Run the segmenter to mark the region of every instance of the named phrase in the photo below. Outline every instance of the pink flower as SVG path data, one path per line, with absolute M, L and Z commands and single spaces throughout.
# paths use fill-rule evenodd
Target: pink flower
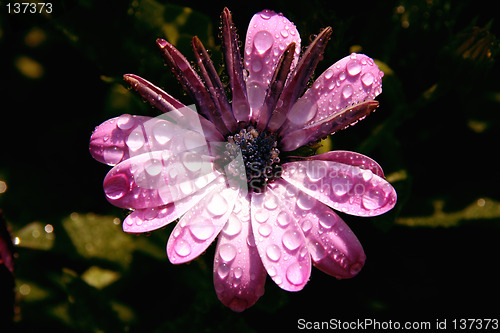
M 90 151 L 95 159 L 114 166 L 104 179 L 104 190 L 108 200 L 114 205 L 134 211 L 123 222 L 125 232 L 139 233 L 158 229 L 180 218 L 167 243 L 167 255 L 174 265 L 191 261 L 205 251 L 218 235 L 213 271 L 215 289 L 220 300 L 234 311 L 241 311 L 253 305 L 264 292 L 266 274 L 287 291 L 300 291 L 310 278 L 312 264 L 324 272 L 340 279 L 354 277 L 364 265 L 365 257 L 361 244 L 346 224 L 331 208 L 355 216 L 376 216 L 391 210 L 396 202 L 396 192 L 384 178 L 382 169 L 374 160 L 355 152 L 335 151 L 308 157 L 293 156 L 293 150 L 353 124 L 367 115 L 379 105 L 374 99 L 381 91 L 382 73 L 370 58 L 361 54 L 352 54 L 335 63 L 316 79 L 311 87 L 302 95 L 332 32 L 331 27 L 321 31 L 300 58 L 300 36 L 294 24 L 280 14 L 267 10 L 254 15 L 249 26 L 244 47 L 243 67 L 235 30 L 229 10 L 225 9 L 222 16 L 223 49 L 232 96 L 230 100 L 204 47 L 197 37 L 192 40 L 199 71 L 195 71 L 188 60 L 172 45 L 160 38 L 157 43 L 168 65 L 185 90 L 196 102 L 197 113 L 149 82 L 135 75 L 127 74 L 124 79 L 143 97 L 166 114 L 156 118 L 126 115 L 111 119 L 97 127 L 91 138 Z

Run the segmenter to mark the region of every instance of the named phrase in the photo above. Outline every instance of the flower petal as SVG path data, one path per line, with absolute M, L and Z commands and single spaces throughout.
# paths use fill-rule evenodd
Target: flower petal
M 211 157 L 191 151 L 176 153 L 166 150 L 146 153 L 132 157 L 112 168 L 105 177 L 103 186 L 108 201 L 117 207 L 132 209 L 142 209 L 163 206 L 191 195 L 213 181 L 220 174 L 214 168 Z
M 374 174 L 371 170 L 331 161 L 313 160 L 308 161 L 302 161 L 283 164 L 283 169 L 282 178 L 316 199 L 333 208 L 351 215 L 362 216 L 373 216 L 382 214 L 393 208 L 396 203 L 397 197 L 396 193 L 392 185 L 379 176 Z
M 369 170 L 378 176 L 384 178 L 384 174 L 382 168 L 377 162 L 370 158 L 364 155 L 355 152 L 347 151 L 342 151 L 330 151 L 325 153 L 312 156 L 308 157 L 293 157 L 294 159 L 305 160 L 316 160 L 331 161 L 349 165 L 358 167 Z
M 228 220 L 234 206 L 238 193 L 238 191 L 226 186 L 224 177 L 219 177 L 217 181 L 220 186 L 200 201 L 183 216 L 170 235 L 167 245 L 167 253 L 170 260 L 173 264 L 179 264 L 191 261 L 203 253 L 217 236 Z
M 252 306 L 264 293 L 264 289 L 266 277 L 266 272 L 259 255 L 251 228 L 250 215 L 249 198 L 240 196 L 237 201 L 228 221 L 219 236 L 214 261 L 213 274 L 215 290 L 220 301 L 234 311 L 240 312 Z
M 181 217 L 183 215 L 190 209 L 195 206 L 198 202 L 208 194 L 214 191 L 217 186 L 216 182 L 211 182 L 211 183 L 192 194 L 184 198 L 164 206 L 141 209 L 137 209 L 127 216 L 122 225 L 124 231 L 130 233 L 140 233 L 147 232 L 161 228 Z
M 255 14 L 250 22 L 246 38 L 244 60 L 245 68 L 249 74 L 247 81 L 247 92 L 252 114 L 252 119 L 258 119 L 260 110 L 263 104 L 267 89 L 281 55 L 288 45 L 294 42 L 296 45 L 293 66 L 297 63 L 300 51 L 300 36 L 294 24 L 282 15 L 269 10 L 265 10 Z
M 252 193 L 251 204 L 251 216 L 253 233 L 262 262 L 268 273 L 277 285 L 286 291 L 300 291 L 308 281 L 311 271 L 311 260 L 303 233 L 296 221 L 293 211 L 289 207 L 285 197 L 286 189 L 282 181 L 274 181 L 272 188 L 268 187 L 264 193 Z
M 214 142 L 223 141 L 223 137 L 217 130 L 212 123 L 202 117 L 189 107 L 185 107 L 181 109 L 171 111 L 155 118 L 140 116 L 134 116 L 126 114 L 106 121 L 97 127 L 91 136 L 89 150 L 93 157 L 100 162 L 110 165 L 116 165 L 130 157 L 153 151 L 170 150 L 176 152 L 194 149 L 208 151 L 207 142 Z
M 307 202 L 308 214 L 299 222 L 306 237 L 309 251 L 313 261 L 314 266 L 326 273 L 337 278 L 350 278 L 356 275 L 363 266 L 366 258 L 362 247 L 358 239 L 344 221 L 333 211 L 325 205 L 317 201 L 303 192 L 300 192 L 298 196 L 298 202 Z
M 365 55 L 353 53 L 337 62 L 320 75 L 313 85 L 292 107 L 287 115 L 287 119 L 279 131 L 284 138 L 295 131 L 297 136 L 302 128 L 309 128 L 318 123 L 328 127 L 327 122 L 337 114 L 341 114 L 346 110 L 366 101 L 371 101 L 381 92 L 382 78 L 383 74 L 373 60 Z M 366 114 L 359 114 L 359 118 L 348 117 L 345 123 L 335 124 L 332 130 L 336 130 L 346 127 Z

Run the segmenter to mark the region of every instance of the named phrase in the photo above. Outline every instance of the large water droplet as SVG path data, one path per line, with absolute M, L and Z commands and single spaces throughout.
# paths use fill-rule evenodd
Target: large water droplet
M 223 263 L 219 265 L 217 269 L 217 272 L 220 278 L 224 279 L 228 274 L 230 271 L 230 265 L 226 264 L 227 263 Z
M 276 245 L 272 244 L 273 245 L 269 245 L 266 249 L 266 254 L 267 256 L 270 260 L 275 262 L 279 260 L 281 256 L 281 252 L 280 248 Z
M 316 199 L 308 195 L 303 192 L 301 192 L 297 200 L 297 205 L 300 209 L 305 210 L 310 210 L 314 207 L 316 203 Z
M 181 239 L 179 239 L 175 242 L 174 249 L 174 250 L 179 256 L 184 257 L 188 256 L 191 252 L 191 247 L 189 243 Z
M 134 125 L 135 124 L 135 120 L 134 117 L 128 114 L 123 114 L 125 115 L 121 115 L 117 120 L 117 127 L 122 130 L 127 130 L 131 129 Z
M 228 208 L 228 204 L 226 199 L 221 195 L 217 193 L 212 197 L 207 205 L 207 210 L 212 214 L 215 216 L 220 216 L 227 212 Z
M 194 190 L 193 182 L 191 181 L 185 181 L 183 182 L 182 182 L 178 185 L 181 192 L 187 195 L 191 194 Z M 170 175 L 172 175 L 171 173 Z
M 273 37 L 269 32 L 263 30 L 258 32 L 257 32 L 254 37 L 254 46 L 258 53 L 261 54 L 265 53 L 266 51 L 270 49 L 274 42 L 274 38 Z
M 236 256 L 237 251 L 234 245 L 230 244 L 231 243 L 228 243 L 221 245 L 219 249 L 219 254 L 222 260 L 226 262 L 231 262 Z
M 262 63 L 258 60 L 256 59 L 252 61 L 252 63 L 251 67 L 253 72 L 260 72 L 262 69 Z
M 196 153 L 191 152 L 185 154 L 182 159 L 184 165 L 189 171 L 194 172 L 195 172 L 201 169 L 203 163 L 200 155 Z
M 355 59 L 353 59 L 349 61 L 346 66 L 346 69 L 349 75 L 353 76 L 358 75 L 361 71 L 361 65 L 359 61 Z
M 165 121 L 162 120 L 155 124 L 152 129 L 155 140 L 162 145 L 166 143 L 172 138 L 173 134 L 173 124 L 169 122 Z
M 232 237 L 237 235 L 241 232 L 242 226 L 242 225 L 239 219 L 233 214 L 232 213 L 229 217 L 228 221 L 225 225 L 223 231 L 226 236 Z
M 122 160 L 124 153 L 122 149 L 118 147 L 114 146 L 115 147 L 108 147 L 104 149 L 103 153 L 103 157 L 105 161 L 108 165 L 115 165 L 119 163 Z
M 340 174 L 333 177 L 330 179 L 331 183 L 331 187 L 335 195 L 340 196 L 342 196 L 349 192 L 352 188 L 353 187 L 353 183 L 352 179 L 348 176 L 344 174 Z
M 184 136 L 183 140 L 186 148 L 188 150 L 193 150 L 200 147 L 206 146 L 206 141 L 203 135 L 197 132 L 194 132 L 190 131 L 192 132 L 187 132 Z
M 342 88 L 342 97 L 343 95 L 344 99 L 347 99 L 351 97 L 353 93 L 353 89 L 351 85 L 348 84 Z
M 282 242 L 285 247 L 286 248 L 291 251 L 293 251 L 297 249 L 303 243 L 302 238 L 299 232 L 292 230 L 288 230 L 283 234 L 282 238 Z
M 242 277 L 243 273 L 243 269 L 240 267 L 236 267 L 233 271 L 233 275 L 235 279 L 240 279 Z
M 269 212 L 265 209 L 261 209 L 256 211 L 254 216 L 256 221 L 260 223 L 263 223 L 267 221 L 269 217 Z
M 317 181 L 321 179 L 327 175 L 328 168 L 328 164 L 326 162 L 322 161 L 314 160 L 316 161 L 310 161 L 307 165 L 306 173 L 310 180 L 313 181 Z
M 200 217 L 196 220 L 191 222 L 188 227 L 192 235 L 197 239 L 201 241 L 207 240 L 208 239 L 213 235 L 215 231 L 215 227 L 214 226 L 211 222 L 210 220 Z
M 374 81 L 374 77 L 372 73 L 368 72 L 364 74 L 363 75 L 361 78 L 362 83 L 367 87 L 372 85 Z
M 271 197 L 266 200 L 265 199 L 264 205 L 267 209 L 272 210 L 276 209 L 278 205 L 278 200 L 276 196 L 271 196 Z
M 287 212 L 283 211 L 278 214 L 277 221 L 279 225 L 280 226 L 284 228 L 289 225 L 290 221 L 291 223 L 291 218 L 289 214 Z
M 129 148 L 130 150 L 135 151 L 136 151 L 143 147 L 145 142 L 145 138 L 142 132 L 143 131 L 135 130 L 126 138 L 126 144 Z
M 107 179 L 104 185 L 104 189 L 105 193 L 108 198 L 113 200 L 117 200 L 121 198 L 128 192 L 130 187 L 129 185 L 129 181 L 126 176 L 122 174 L 118 174 Z
M 368 210 L 373 210 L 377 209 L 381 207 L 385 204 L 386 199 L 385 195 L 386 196 L 385 192 L 379 189 L 372 189 L 370 190 L 362 196 L 362 203 L 364 207 Z
M 309 252 L 311 255 L 312 259 L 316 262 L 320 261 L 321 260 L 326 257 L 326 252 L 324 248 L 321 243 L 315 242 L 317 243 L 309 243 L 308 246 Z
M 264 101 L 265 96 L 266 94 L 266 90 L 260 83 L 256 81 L 251 81 L 253 82 L 248 83 L 247 88 L 248 99 L 250 107 L 254 109 L 261 107 Z
M 306 266 L 302 266 L 300 263 L 296 262 L 288 267 L 286 273 L 286 277 L 289 282 L 294 285 L 300 285 L 304 283 L 307 277 L 306 274 Z
M 306 124 L 308 122 L 313 119 L 317 112 L 317 105 L 315 101 L 311 99 L 307 98 L 301 98 L 295 103 L 288 113 L 287 116 L 290 121 L 295 124 L 300 125 Z
M 319 219 L 319 225 L 326 229 L 330 229 L 337 223 L 337 219 L 336 215 L 332 212 L 327 211 L 320 214 Z
M 264 237 L 268 237 L 271 233 L 272 232 L 272 228 L 268 225 L 266 224 L 264 224 L 260 226 L 258 230 L 260 234 Z
M 305 219 L 302 223 L 301 226 L 302 230 L 305 234 L 309 232 L 310 231 L 312 227 L 312 223 L 309 219 Z
M 162 171 L 163 165 L 162 167 L 162 163 L 158 160 L 154 159 L 150 161 L 149 162 L 145 168 L 145 171 L 151 176 L 155 176 L 159 175 Z

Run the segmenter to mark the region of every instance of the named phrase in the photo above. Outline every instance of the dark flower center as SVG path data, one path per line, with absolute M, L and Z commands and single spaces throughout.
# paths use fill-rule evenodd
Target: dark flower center
M 223 147 L 217 164 L 221 167 L 225 167 L 225 172 L 230 174 L 228 176 L 241 180 L 246 180 L 249 188 L 255 192 L 261 192 L 269 182 L 280 177 L 282 169 L 280 163 L 279 152 L 275 136 L 265 131 L 260 132 L 252 126 L 241 129 L 237 134 L 227 136 L 227 141 Z

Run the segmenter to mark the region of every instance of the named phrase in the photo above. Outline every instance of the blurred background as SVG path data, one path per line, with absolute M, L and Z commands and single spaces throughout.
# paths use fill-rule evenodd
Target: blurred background
M 225 332 L 264 332 L 279 328 L 288 331 L 296 329 L 299 318 L 316 321 L 363 319 L 436 321 L 445 318 L 499 318 L 500 180 L 497 161 L 500 125 L 500 73 L 496 59 L 499 51 L 498 24 L 491 2 L 439 0 L 347 1 L 313 0 L 292 3 L 287 0 L 215 1 L 114 0 L 53 0 L 51 14 L 13 14 L 13 1 L 0 1 L 0 205 L 2 216 L 0 231 L 0 330 L 67 332 Z M 190 40 L 196 34 L 211 51 L 214 64 L 222 64 L 219 33 L 220 14 L 225 6 L 230 8 L 242 41 L 252 14 L 266 8 L 282 13 L 298 26 L 304 48 L 321 29 L 330 25 L 334 32 L 315 76 L 351 52 L 364 53 L 375 59 L 385 73 L 378 111 L 355 126 L 330 136 L 323 149 L 358 151 L 378 161 L 398 193 L 398 204 L 389 214 L 367 219 L 341 215 L 362 242 L 368 261 L 355 279 L 337 280 L 313 268 L 311 279 L 301 293 L 284 292 L 268 278 L 264 295 L 252 308 L 238 315 L 219 303 L 212 282 L 213 245 L 202 257 L 186 265 L 170 265 L 164 249 L 173 226 L 140 236 L 125 234 L 120 228 L 126 212 L 107 203 L 101 183 L 109 168 L 92 159 L 87 149 L 93 128 L 106 120 L 125 113 L 155 116 L 160 114 L 127 88 L 121 75 L 132 72 L 151 81 L 188 104 L 192 104 L 163 63 L 154 40 L 165 37 L 193 61 Z M 14 253 L 13 275 L 9 256 Z

